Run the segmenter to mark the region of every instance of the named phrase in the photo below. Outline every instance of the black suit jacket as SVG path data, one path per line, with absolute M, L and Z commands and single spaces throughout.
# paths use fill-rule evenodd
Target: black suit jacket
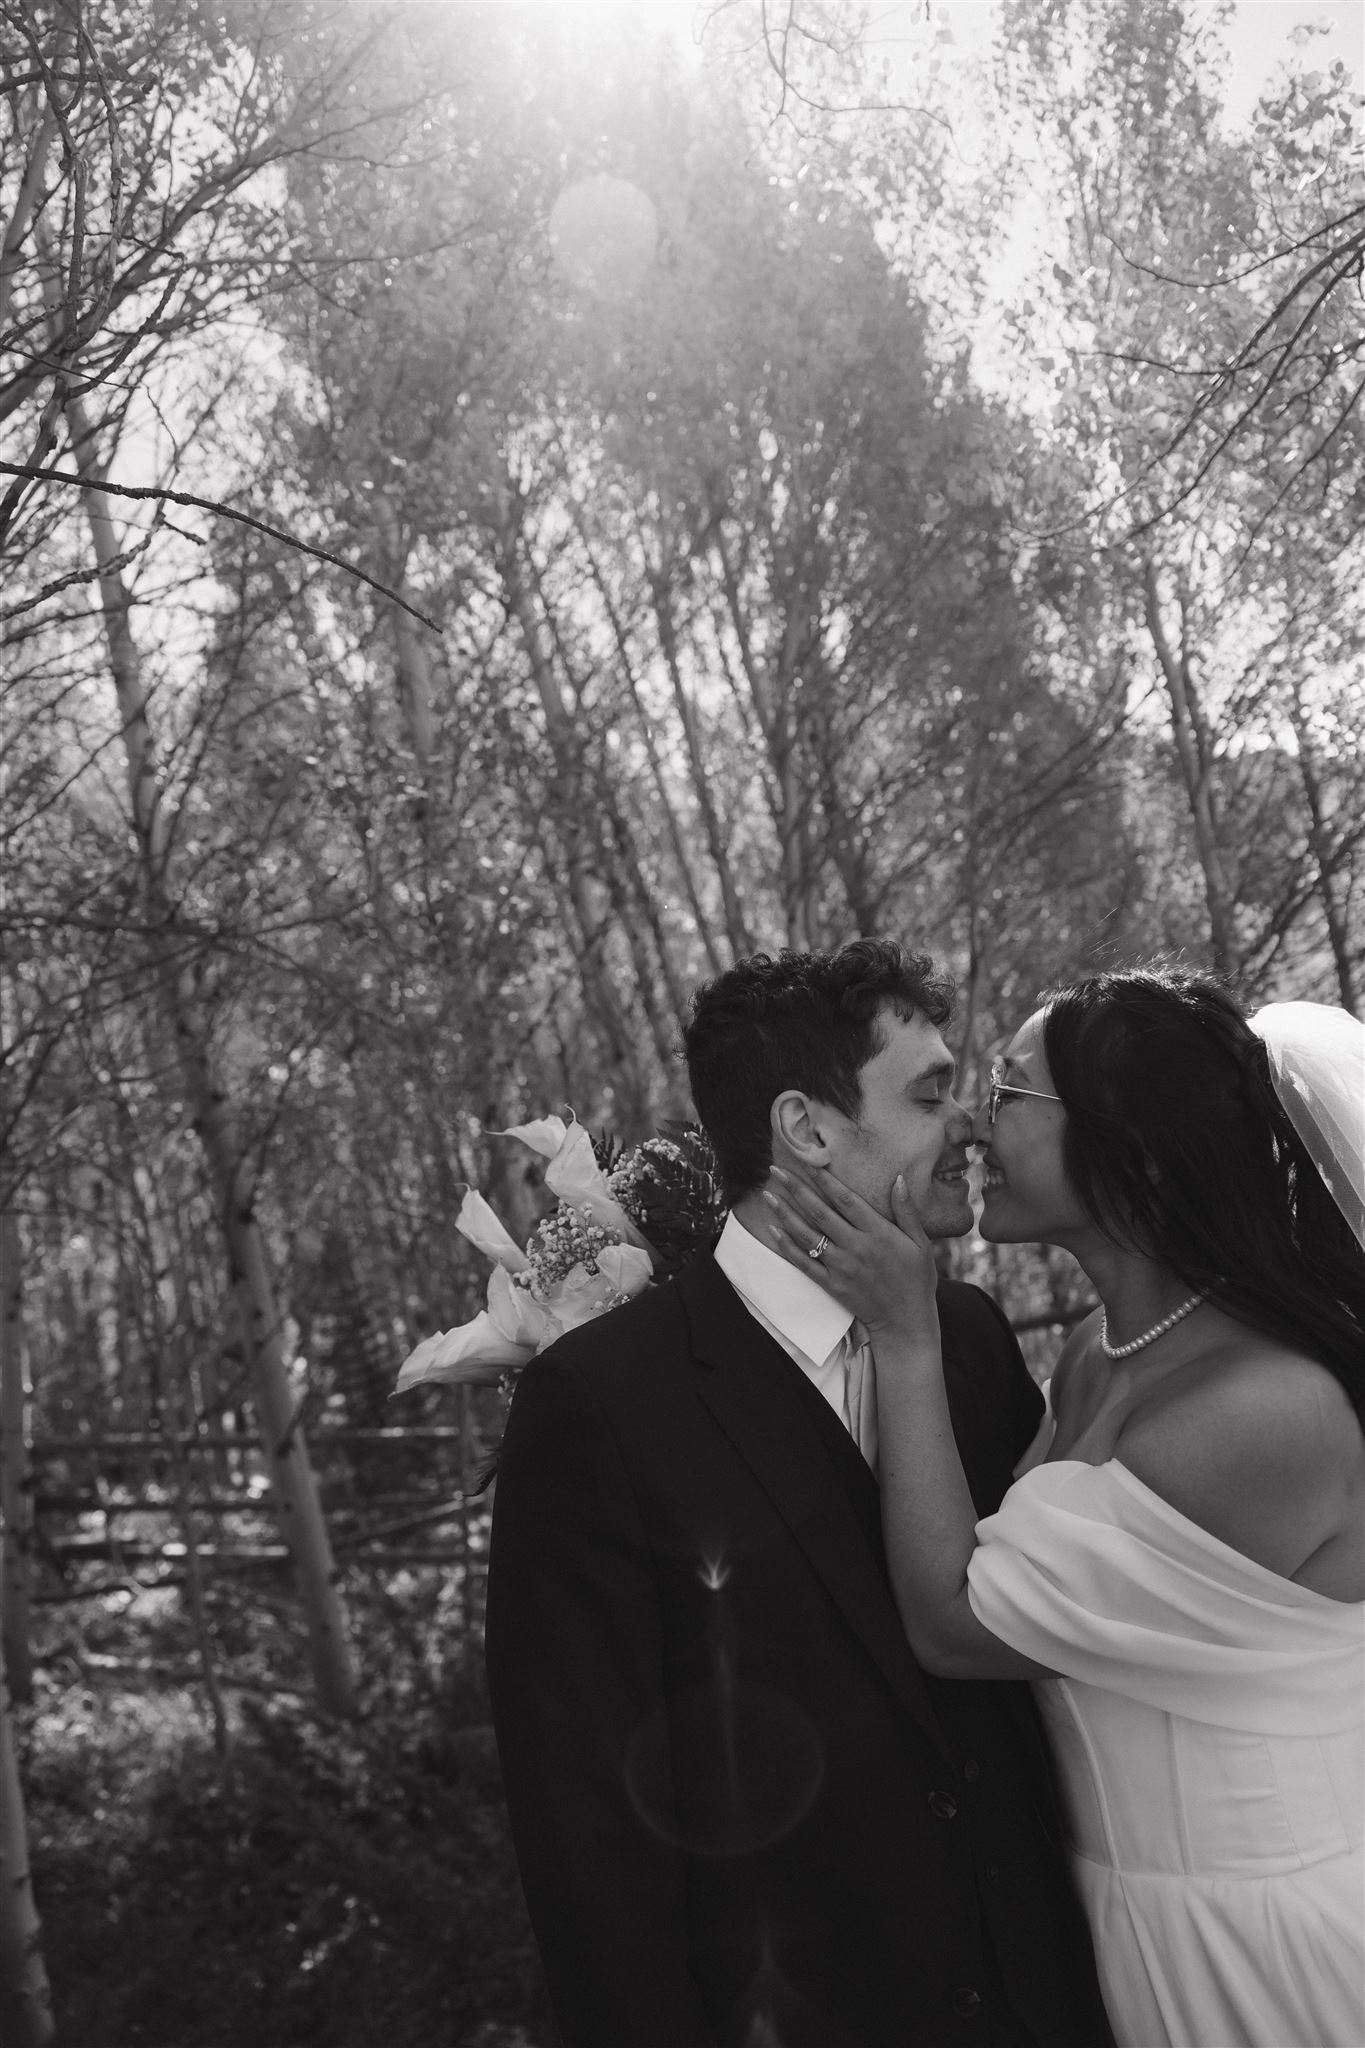
M 488 1673 L 513 1835 L 552 2000 L 567 2048 L 933 2048 L 1010 2040 L 1014 2009 L 1041 2048 L 1096 2048 L 1108 2040 L 1087 1937 L 1064 1868 L 1042 1743 L 1025 1686 L 933 1680 L 915 1664 L 885 1577 L 876 1482 L 828 1403 L 747 1311 L 708 1253 L 678 1277 L 564 1338 L 522 1373 L 504 1437 L 494 1510 L 487 1613 Z M 978 1511 L 996 1507 L 1042 1408 L 1004 1317 L 980 1290 L 945 1281 L 939 1291 L 946 1379 L 955 1430 Z

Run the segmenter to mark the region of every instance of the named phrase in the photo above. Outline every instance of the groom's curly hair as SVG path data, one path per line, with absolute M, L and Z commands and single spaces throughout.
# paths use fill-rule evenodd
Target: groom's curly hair
M 956 989 L 926 955 L 911 953 L 892 940 L 861 938 L 832 953 L 784 951 L 745 958 L 697 991 L 683 1042 L 695 1108 L 716 1154 L 728 1202 L 763 1184 L 772 1163 L 771 1104 L 780 1093 L 794 1088 L 855 1118 L 861 1106 L 861 1070 L 883 1046 L 878 1017 L 885 1007 L 907 1020 L 917 1013 L 939 1028 L 952 1016 Z

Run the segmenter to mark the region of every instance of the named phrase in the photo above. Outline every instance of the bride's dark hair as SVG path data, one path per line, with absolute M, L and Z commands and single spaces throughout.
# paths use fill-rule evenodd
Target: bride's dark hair
M 1277 1099 L 1264 1046 L 1227 990 L 1212 976 L 1168 967 L 1099 974 L 1047 995 L 1042 1039 L 1053 1086 L 1068 1112 L 1062 1155 L 1069 1180 L 1086 1211 L 1111 1240 L 1142 1250 L 1240 1321 L 1319 1360 L 1336 1374 L 1359 1412 L 1365 1397 L 1365 1256 Z

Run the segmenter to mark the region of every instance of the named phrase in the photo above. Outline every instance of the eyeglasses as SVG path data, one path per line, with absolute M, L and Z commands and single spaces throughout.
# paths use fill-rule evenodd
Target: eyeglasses
M 1032 1090 L 1009 1083 L 1004 1079 L 1005 1065 L 1003 1058 L 996 1058 L 991 1064 L 988 1106 L 988 1122 L 992 1127 L 995 1123 L 1001 1102 L 1006 1097 L 1025 1096 L 1058 1102 L 1062 1100 L 1058 1095 Z

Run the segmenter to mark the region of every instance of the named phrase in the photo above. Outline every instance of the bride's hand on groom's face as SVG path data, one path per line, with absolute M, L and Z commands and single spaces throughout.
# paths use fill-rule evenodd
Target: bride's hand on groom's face
M 770 1233 L 774 1245 L 796 1268 L 810 1272 L 872 1332 L 879 1328 L 904 1328 L 933 1313 L 937 1275 L 930 1242 L 900 1176 L 891 1193 L 892 1219 L 887 1218 L 828 1169 L 813 1173 L 774 1167 L 763 1195 L 771 1214 Z

